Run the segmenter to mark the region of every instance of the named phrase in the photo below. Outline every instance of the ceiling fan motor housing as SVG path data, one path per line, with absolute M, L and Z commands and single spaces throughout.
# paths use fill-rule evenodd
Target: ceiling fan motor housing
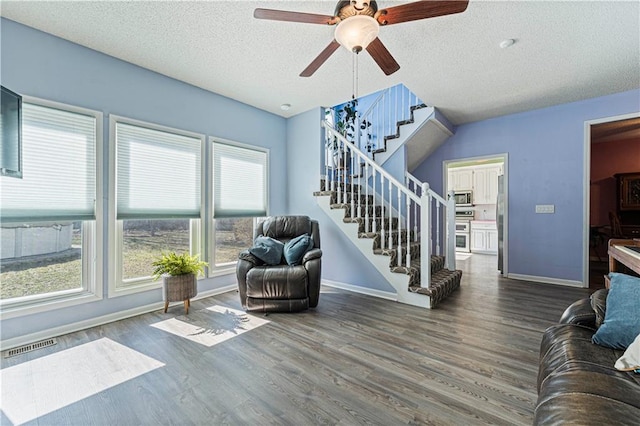
M 341 20 L 354 16 L 359 15 L 364 15 L 374 17 L 378 9 L 376 1 L 371 1 L 354 0 L 350 1 L 339 1 L 336 6 L 335 15 Z

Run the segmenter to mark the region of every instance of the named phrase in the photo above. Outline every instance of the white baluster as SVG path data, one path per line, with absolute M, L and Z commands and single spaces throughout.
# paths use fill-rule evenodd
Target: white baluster
M 437 255 L 441 255 L 443 254 L 441 250 L 440 241 L 441 230 L 440 229 L 440 222 L 441 212 L 440 210 L 441 204 L 437 199 L 436 201 L 436 253 Z
M 427 207 L 429 210 L 430 217 L 430 221 L 428 224 L 429 230 L 430 228 L 429 237 L 429 246 L 433 248 L 433 234 L 432 211 L 433 197 L 431 193 L 429 191 L 428 199 L 428 203 Z
M 362 188 L 361 184 L 362 166 L 361 168 L 362 162 L 360 154 L 361 153 L 357 153 L 357 159 L 356 163 L 357 173 L 357 185 L 356 185 L 358 197 L 356 216 L 360 218 L 362 216 L 361 213 L 362 200 L 361 199 L 361 188 Z
M 402 213 L 401 215 L 402 199 L 401 201 L 402 193 L 399 186 L 397 189 L 398 220 L 397 218 L 398 226 L 397 224 L 398 239 L 397 252 L 398 266 L 402 266 L 403 261 L 402 256 L 402 242 L 401 233 L 402 229 L 401 222 Z M 409 228 L 407 226 L 406 231 L 408 232 Z
M 335 192 L 336 190 L 336 183 L 337 175 L 336 177 L 337 170 L 337 166 L 334 162 L 333 164 L 334 158 L 335 154 L 336 156 L 337 151 L 334 151 L 334 148 L 333 141 L 331 141 L 331 148 L 330 153 L 331 157 L 330 160 L 332 165 L 331 176 L 331 188 L 330 190 Z M 332 138 L 336 138 L 334 132 L 331 132 Z M 337 195 L 336 197 L 336 202 L 337 200 Z
M 385 204 L 384 195 L 384 182 L 385 180 L 384 175 L 380 174 L 380 186 L 381 202 L 381 206 L 382 212 L 380 218 L 381 224 L 380 228 L 381 232 L 381 248 L 384 248 L 386 229 L 384 226 L 384 216 L 385 218 L 384 209 Z
M 415 202 L 413 202 L 414 210 L 414 241 L 418 242 L 417 241 L 418 239 L 418 204 Z M 414 193 L 419 196 L 418 191 L 418 187 L 416 183 L 414 181 Z
M 372 184 L 373 188 L 372 195 L 373 195 L 372 200 L 372 215 L 374 220 L 372 222 L 371 228 L 371 232 L 377 232 L 377 226 L 376 221 L 377 217 L 376 212 L 376 184 L 377 176 L 376 171 L 377 170 L 373 169 L 372 174 Z
M 407 219 L 406 220 L 406 229 L 408 234 L 411 227 L 411 199 L 409 194 L 405 194 L 406 204 Z M 407 235 L 407 242 L 406 265 L 409 269 L 411 262 L 411 248 L 409 235 Z
M 392 203 L 392 183 L 390 179 L 388 181 L 389 192 L 388 197 L 389 195 L 389 221 L 388 219 L 389 224 L 388 241 L 388 247 L 390 250 L 393 249 L 392 232 L 392 208 L 393 210 Z M 384 223 L 382 225 L 384 228 Z
M 429 227 L 430 221 L 429 196 L 428 195 L 429 187 L 428 183 L 422 183 L 421 202 L 421 240 L 420 238 L 421 246 L 420 258 L 421 260 L 421 278 L 420 287 L 427 288 L 430 286 L 431 278 L 430 257 L 431 259 L 431 248 L 429 243 L 430 237 L 430 231 Z
M 369 164 L 367 161 L 365 164 L 365 174 L 364 172 L 365 180 L 365 232 L 369 232 L 369 201 L 368 197 L 369 193 L 369 187 L 367 183 L 367 178 L 369 174 Z
M 348 161 L 348 166 L 346 169 L 351 195 L 351 217 L 353 218 L 357 216 L 355 210 L 356 205 L 353 181 L 354 165 L 354 156 L 355 152 L 348 146 L 348 154 L 349 152 Z

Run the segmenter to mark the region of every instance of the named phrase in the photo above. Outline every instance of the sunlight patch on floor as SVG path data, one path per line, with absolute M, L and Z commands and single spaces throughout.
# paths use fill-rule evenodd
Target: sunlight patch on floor
M 248 314 L 242 311 L 218 305 L 214 305 L 205 309 L 193 311 L 188 315 L 183 315 L 153 324 L 151 326 L 200 344 L 210 347 L 268 323 L 268 320 Z
M 164 366 L 165 364 L 107 338 L 97 340 L 0 370 L 1 397 L 0 407 L 8 419 L 15 424 L 21 424 L 30 421 L 151 371 Z

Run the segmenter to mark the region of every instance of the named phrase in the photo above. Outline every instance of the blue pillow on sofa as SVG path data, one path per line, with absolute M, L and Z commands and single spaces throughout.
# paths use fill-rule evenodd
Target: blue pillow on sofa
M 314 243 L 312 237 L 308 234 L 303 234 L 291 240 L 285 244 L 284 249 L 284 256 L 287 263 L 289 266 L 299 265 L 304 255 L 307 251 L 313 247 Z
M 604 322 L 598 329 L 592 338 L 593 343 L 604 346 L 616 349 L 626 349 L 640 332 L 640 278 L 638 278 L 619 273 L 611 272 L 609 276 L 611 280 L 610 288 L 606 300 L 606 308 Z
M 273 238 L 260 235 L 255 239 L 254 244 L 249 250 L 249 252 L 262 261 L 269 265 L 277 265 L 281 263 L 282 256 L 284 248 L 284 244 L 281 242 Z

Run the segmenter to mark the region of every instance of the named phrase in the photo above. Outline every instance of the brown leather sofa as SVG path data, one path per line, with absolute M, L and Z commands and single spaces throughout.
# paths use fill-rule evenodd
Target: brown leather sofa
M 275 239 L 285 243 L 296 237 L 307 233 L 313 238 L 313 247 L 306 252 L 302 258 L 300 265 L 289 266 L 284 259 L 277 265 L 267 265 L 247 250 L 240 252 L 236 270 L 240 298 L 243 308 L 248 311 L 269 312 L 294 312 L 316 307 L 319 299 L 321 272 L 321 257 L 319 225 L 317 221 L 311 219 L 307 216 L 278 216 L 269 218 L 258 224 L 254 232 L 254 239 L 261 235 Z
M 589 298 L 582 299 L 569 306 L 560 319 L 560 323 L 549 328 L 544 333 L 541 345 L 538 379 L 538 398 L 534 420 L 535 425 L 573 424 L 578 425 L 640 425 L 640 375 L 632 372 L 617 371 L 614 367 L 615 362 L 625 351 L 612 349 L 592 343 L 591 338 L 603 321 L 606 308 L 607 290 L 598 290 Z

